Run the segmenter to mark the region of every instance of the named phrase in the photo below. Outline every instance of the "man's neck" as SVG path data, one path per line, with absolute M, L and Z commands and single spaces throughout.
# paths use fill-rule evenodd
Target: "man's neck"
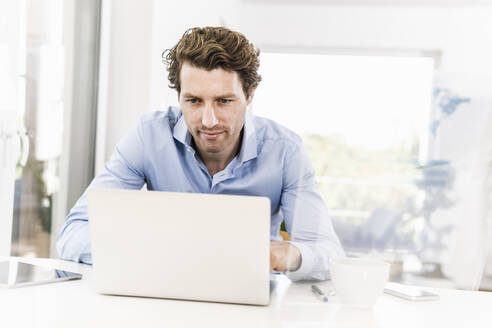
M 232 158 L 225 162 L 213 161 L 204 161 L 205 166 L 206 166 L 209 173 L 212 177 L 217 173 L 223 170 L 232 160 Z

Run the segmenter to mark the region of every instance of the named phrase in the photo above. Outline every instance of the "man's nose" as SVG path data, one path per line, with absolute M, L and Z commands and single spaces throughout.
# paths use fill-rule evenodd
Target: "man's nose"
M 214 107 L 210 104 L 205 104 L 205 105 L 202 110 L 202 125 L 208 128 L 212 128 L 218 124 L 218 121 L 215 115 L 215 111 Z

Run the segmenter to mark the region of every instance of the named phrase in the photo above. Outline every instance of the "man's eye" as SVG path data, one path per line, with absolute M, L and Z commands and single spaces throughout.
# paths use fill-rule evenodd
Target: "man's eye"
M 221 98 L 219 99 L 220 103 L 225 104 L 230 103 L 232 100 L 231 99 Z
M 193 104 L 199 103 L 198 102 L 199 100 L 195 98 L 190 98 L 185 101 L 192 103 Z

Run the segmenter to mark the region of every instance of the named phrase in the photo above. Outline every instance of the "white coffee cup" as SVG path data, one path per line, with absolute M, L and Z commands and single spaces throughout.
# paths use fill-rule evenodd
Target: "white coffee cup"
M 330 260 L 330 267 L 333 284 L 337 294 L 343 305 L 361 308 L 372 308 L 382 294 L 386 283 L 389 277 L 389 271 L 390 267 L 389 263 L 382 260 L 375 259 L 355 258 L 341 258 Z

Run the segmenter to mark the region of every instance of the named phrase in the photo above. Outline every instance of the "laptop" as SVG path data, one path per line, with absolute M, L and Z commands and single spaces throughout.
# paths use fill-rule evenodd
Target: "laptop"
M 270 300 L 270 270 L 269 266 L 270 230 L 270 200 L 264 197 L 150 191 L 91 189 L 87 193 L 93 265 L 93 275 L 96 291 L 105 294 L 135 296 L 261 305 L 268 305 Z

